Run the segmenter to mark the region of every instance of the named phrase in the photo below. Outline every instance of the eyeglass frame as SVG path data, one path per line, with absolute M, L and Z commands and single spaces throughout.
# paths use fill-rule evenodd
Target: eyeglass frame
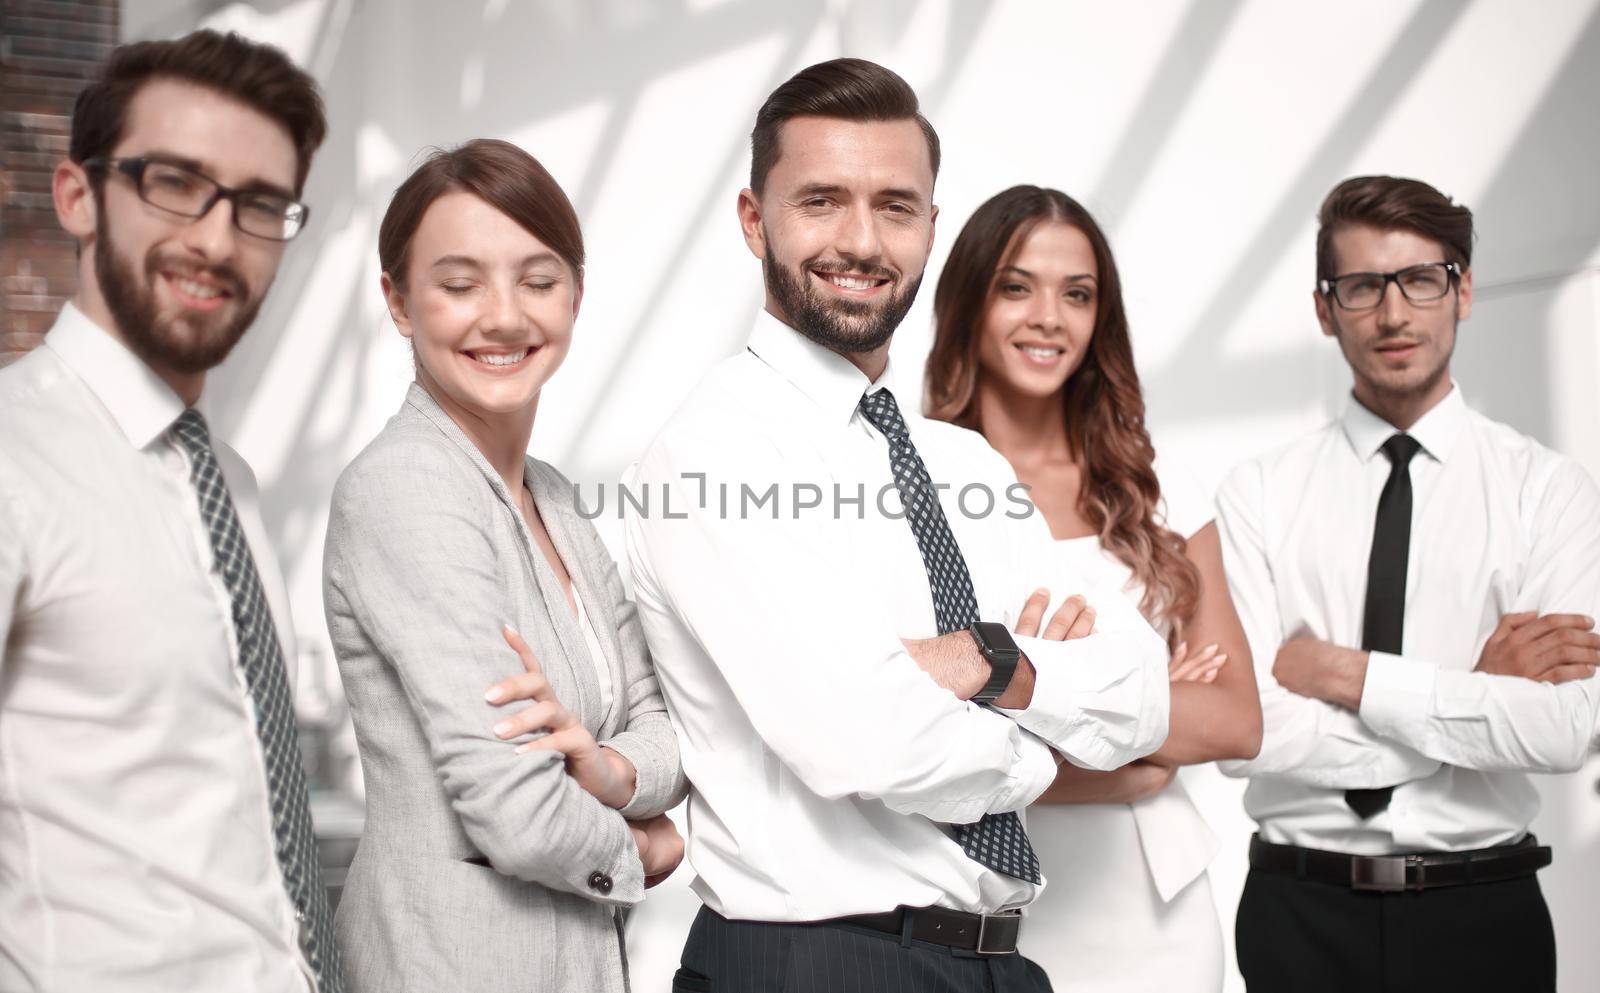
M 1459 286 L 1463 271 L 1458 263 L 1447 261 L 1421 263 L 1390 272 L 1373 272 L 1367 271 L 1348 273 L 1336 277 L 1319 279 L 1318 288 L 1324 297 L 1333 301 L 1344 311 L 1364 311 L 1374 309 L 1382 305 L 1390 283 L 1394 284 L 1406 301 L 1413 303 L 1430 303 L 1448 296 L 1451 287 Z M 1447 288 L 1437 297 L 1414 301 L 1398 278 L 1402 275 L 1421 269 L 1441 267 L 1447 272 Z M 1337 286 L 1341 281 L 1357 277 L 1382 277 L 1383 283 L 1378 298 L 1373 304 L 1361 307 L 1349 307 L 1338 295 Z
M 291 241 L 303 231 L 309 221 L 310 205 L 268 190 L 228 187 L 194 168 L 159 156 L 142 156 L 120 157 L 99 156 L 86 159 L 80 164 L 85 168 L 109 168 L 121 173 L 133 181 L 135 190 L 141 201 L 175 216 L 197 220 L 206 216 L 219 201 L 226 200 L 233 206 L 232 225 L 243 234 L 281 244 Z M 159 165 L 191 175 L 212 185 L 215 189 L 202 205 L 198 213 L 187 213 L 150 200 L 145 193 L 142 182 L 144 171 L 152 165 Z M 277 238 L 248 230 L 240 225 L 240 213 L 238 199 L 243 196 L 266 196 L 285 200 L 289 206 L 299 208 L 299 224 L 294 233 L 285 238 Z

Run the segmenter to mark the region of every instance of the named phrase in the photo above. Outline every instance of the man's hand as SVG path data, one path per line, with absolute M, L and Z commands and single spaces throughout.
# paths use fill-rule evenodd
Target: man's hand
M 1573 614 L 1548 614 L 1541 617 L 1535 611 L 1504 615 L 1486 643 L 1475 667 L 1476 671 L 1553 683 L 1589 678 L 1600 664 L 1600 635 L 1593 632 L 1594 622 L 1589 616 Z
M 1067 762 L 1059 764 L 1055 782 L 1034 802 L 1054 804 L 1121 804 L 1132 803 L 1158 793 L 1172 783 L 1178 767 L 1160 765 L 1144 760 L 1137 760 L 1115 770 L 1107 772 L 1082 769 Z
M 684 843 L 671 819 L 664 814 L 641 821 L 631 821 L 627 823 L 640 854 L 645 878 L 645 888 L 651 888 L 668 878 L 681 862 L 684 854 Z
M 1039 589 L 1029 596 L 1019 615 L 1013 633 L 1029 637 L 1038 637 L 1045 640 L 1072 640 L 1092 634 L 1095 617 L 1094 609 L 1082 595 L 1069 596 L 1051 617 L 1050 621 L 1041 632 L 1040 627 L 1050 600 L 1050 592 L 1046 589 Z
M 501 681 L 487 690 L 486 699 L 497 707 L 519 700 L 534 700 L 534 705 L 496 724 L 492 731 L 502 739 L 511 739 L 524 734 L 547 731 L 544 736 L 516 747 L 518 754 L 542 749 L 559 751 L 565 756 L 567 772 L 588 792 L 610 808 L 620 809 L 630 801 L 636 789 L 637 772 L 631 761 L 611 748 L 599 746 L 592 735 L 555 695 L 531 649 L 520 635 L 508 626 L 501 634 L 521 659 L 525 672 Z
M 1306 635 L 1286 642 L 1279 650 L 1275 659 L 1273 674 L 1279 684 L 1289 691 L 1306 697 L 1323 700 L 1355 711 L 1359 710 L 1366 672 L 1368 652 L 1337 646 Z

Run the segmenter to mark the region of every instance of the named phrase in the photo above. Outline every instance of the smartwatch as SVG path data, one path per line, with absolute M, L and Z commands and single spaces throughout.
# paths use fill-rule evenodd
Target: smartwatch
M 969 629 L 979 649 L 991 667 L 991 675 L 986 685 L 970 699 L 979 704 L 988 704 L 1003 694 L 1011 681 L 1022 654 L 1009 632 L 1003 624 L 992 622 L 978 622 L 971 625 Z

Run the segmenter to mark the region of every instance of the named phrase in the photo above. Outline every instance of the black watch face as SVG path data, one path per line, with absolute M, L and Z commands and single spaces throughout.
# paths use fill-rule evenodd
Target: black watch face
M 976 640 L 986 655 L 1019 651 L 1006 626 L 995 622 L 977 622 L 972 628 Z

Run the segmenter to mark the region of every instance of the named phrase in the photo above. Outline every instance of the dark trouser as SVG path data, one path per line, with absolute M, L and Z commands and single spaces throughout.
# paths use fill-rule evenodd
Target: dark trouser
M 980 955 L 844 924 L 786 924 L 729 920 L 703 907 L 691 928 L 672 987 L 673 993 L 1051 993 L 1051 986 L 1042 969 L 1019 954 Z
M 1250 993 L 1427 993 L 1556 993 L 1555 941 L 1550 916 L 1536 877 L 1405 892 L 1368 892 L 1251 869 L 1238 909 L 1236 937 L 1238 963 Z

